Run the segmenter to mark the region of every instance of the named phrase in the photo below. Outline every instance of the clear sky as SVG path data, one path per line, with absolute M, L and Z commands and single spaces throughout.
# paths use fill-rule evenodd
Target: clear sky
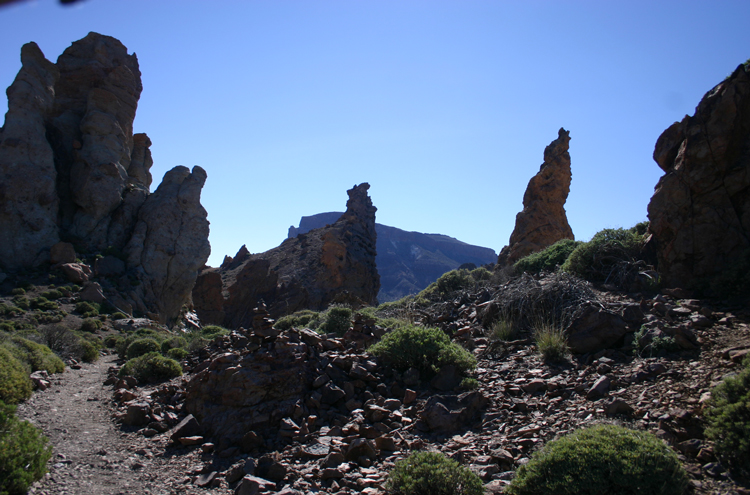
M 369 181 L 378 222 L 407 230 L 444 234 L 498 251 L 507 243 L 527 184 L 542 163 L 544 147 L 556 138 L 560 126 L 570 130 L 573 179 L 566 209 L 576 239 L 586 240 L 603 227 L 627 227 L 646 219 L 646 207 L 661 173 L 651 156 L 657 137 L 670 125 L 693 111 L 703 95 L 750 56 L 750 1 L 647 1 L 319 0 L 214 1 L 200 0 L 89 0 L 67 8 L 52 0 L 37 0 L 0 8 L 0 86 L 9 87 L 20 67 L 20 47 L 33 40 L 53 62 L 69 44 L 93 31 L 116 37 L 138 56 L 144 87 L 135 123 L 135 132 L 146 132 L 152 140 L 154 190 L 165 172 L 176 165 L 201 165 L 209 174 L 201 199 L 210 216 L 213 266 L 244 244 L 254 253 L 277 246 L 303 215 L 345 209 L 347 188 Z

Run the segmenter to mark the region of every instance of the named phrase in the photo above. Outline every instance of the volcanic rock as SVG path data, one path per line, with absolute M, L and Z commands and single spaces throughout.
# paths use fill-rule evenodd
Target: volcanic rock
M 575 239 L 572 230 L 568 223 L 564 206 L 570 190 L 571 179 L 570 156 L 568 152 L 570 139 L 569 132 L 562 128 L 558 132 L 558 138 L 544 149 L 544 161 L 538 173 L 530 180 L 523 198 L 524 209 L 517 214 L 515 228 L 510 238 L 509 245 L 503 248 L 498 258 L 498 266 L 511 265 L 520 259 L 535 252 L 540 251 L 562 239 Z
M 377 234 L 376 261 L 381 283 L 378 299 L 381 303 L 400 299 L 406 295 L 418 293 L 434 282 L 445 272 L 456 269 L 465 264 L 480 266 L 496 262 L 497 256 L 493 249 L 468 244 L 446 235 L 404 231 L 397 228 L 376 223 L 375 228 Z M 335 223 L 343 213 L 339 212 L 327 212 L 301 218 L 299 227 L 290 226 L 288 237 L 293 238 L 317 228 L 321 228 Z
M 659 181 L 648 207 L 650 243 L 655 244 L 661 281 L 665 286 L 690 288 L 700 281 L 708 285 L 724 272 L 732 269 L 732 264 L 750 251 L 750 132 L 750 68 L 741 64 L 728 78 L 709 91 L 697 106 L 694 116 L 688 116 L 668 128 L 657 140 L 653 157 L 665 174 Z
M 220 268 L 205 269 L 199 276 L 193 295 L 196 310 L 203 323 L 214 323 L 233 328 L 252 326 L 254 315 L 252 310 L 261 300 L 265 302 L 271 317 L 275 318 L 302 309 L 324 309 L 332 303 L 345 303 L 357 306 L 376 304 L 380 281 L 375 262 L 376 253 L 375 209 L 367 192 L 370 184 L 364 183 L 348 191 L 347 211 L 332 225 L 306 233 L 285 241 L 278 247 L 261 254 L 250 255 L 243 246 L 234 258 L 228 258 Z
M 111 259 L 97 268 L 97 276 L 116 277 L 126 271 L 130 282 L 139 281 L 138 287 L 117 303 L 122 307 L 134 307 L 142 313 L 158 314 L 162 322 L 172 322 L 189 298 L 198 270 L 209 256 L 207 214 L 200 204 L 200 192 L 207 175 L 201 168 L 176 167 L 166 174 L 163 182 L 154 194 L 150 194 L 151 140 L 144 134 L 133 134 L 133 123 L 142 85 L 137 58 L 117 39 L 92 32 L 66 49 L 55 64 L 46 60 L 36 44 L 28 43 L 21 50 L 22 68 L 12 86 L 8 89 L 9 107 L 4 127 L 0 131 L 0 232 L 4 233 L 0 247 L 0 267 L 10 271 L 36 266 L 44 262 L 69 263 L 63 269 L 68 277 L 77 283 L 85 282 L 92 275 L 74 268 L 75 254 L 70 243 L 57 243 L 61 238 L 72 242 L 84 253 L 92 254 L 110 249 L 128 259 L 126 267 Z

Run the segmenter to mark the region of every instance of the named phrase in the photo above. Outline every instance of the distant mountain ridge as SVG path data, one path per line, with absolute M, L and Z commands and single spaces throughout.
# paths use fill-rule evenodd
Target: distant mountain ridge
M 376 223 L 377 242 L 376 247 L 377 251 L 376 262 L 380 277 L 381 287 L 378 297 L 380 303 L 399 299 L 407 295 L 419 292 L 446 272 L 457 268 L 466 263 L 472 263 L 478 266 L 496 262 L 497 256 L 493 249 L 468 244 L 446 235 L 412 232 Z M 290 226 L 287 238 L 292 238 L 318 228 L 335 223 L 342 214 L 341 212 L 327 212 L 309 216 L 302 216 L 298 227 Z

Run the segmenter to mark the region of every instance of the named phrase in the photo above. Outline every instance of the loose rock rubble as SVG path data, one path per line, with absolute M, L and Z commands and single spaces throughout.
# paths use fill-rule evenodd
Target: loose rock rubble
M 477 390 L 462 390 L 446 368 L 429 382 L 415 368 L 399 374 L 365 351 L 365 346 L 386 330 L 361 317 L 345 336 L 321 335 L 306 329 L 275 330 L 263 307 L 256 308 L 253 329 L 238 329 L 188 358 L 186 376 L 159 385 L 134 387 L 132 379 L 109 378 L 120 406 L 115 419 L 153 442 L 154 455 L 171 458 L 189 455 L 197 463 L 183 474 L 185 483 L 226 493 L 383 493 L 384 483 L 395 462 L 418 449 L 439 450 L 469 467 L 484 480 L 488 493 L 500 493 L 536 449 L 555 437 L 596 422 L 615 422 L 653 432 L 674 448 L 690 473 L 695 493 L 749 493 L 735 483 L 714 456 L 710 442 L 704 438 L 702 412 L 711 388 L 735 369 L 750 349 L 750 311 L 717 311 L 698 300 L 659 295 L 655 299 L 593 291 L 593 305 L 623 321 L 616 342 L 558 364 L 544 364 L 529 337 L 501 343 L 488 338 L 482 313 L 499 294 L 463 293 L 453 301 L 427 310 L 422 316 L 445 328 L 478 356 Z M 676 347 L 673 351 L 649 349 L 647 340 L 672 335 Z

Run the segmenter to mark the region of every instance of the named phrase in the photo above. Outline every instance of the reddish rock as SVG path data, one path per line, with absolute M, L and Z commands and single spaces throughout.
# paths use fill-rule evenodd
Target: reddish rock
M 61 263 L 63 264 L 68 263 L 74 263 L 76 260 L 76 253 L 73 245 L 65 242 L 59 242 L 51 247 L 50 256 L 50 262 L 54 265 Z
M 510 238 L 509 245 L 503 248 L 498 258 L 498 265 L 502 266 L 511 265 L 523 257 L 543 249 L 562 239 L 575 239 L 572 230 L 568 223 L 564 206 L 570 190 L 571 179 L 570 156 L 568 152 L 570 139 L 569 132 L 561 128 L 558 134 L 558 138 L 544 149 L 544 161 L 538 173 L 530 180 L 523 198 L 523 210 L 518 213 L 514 230 Z
M 694 115 L 672 125 L 657 140 L 653 157 L 665 174 L 659 181 L 648 207 L 650 243 L 655 246 L 662 284 L 671 287 L 689 288 L 700 282 L 710 282 L 732 267 L 750 248 L 750 112 L 750 68 L 740 65 L 730 76 L 707 93 L 698 105 Z

